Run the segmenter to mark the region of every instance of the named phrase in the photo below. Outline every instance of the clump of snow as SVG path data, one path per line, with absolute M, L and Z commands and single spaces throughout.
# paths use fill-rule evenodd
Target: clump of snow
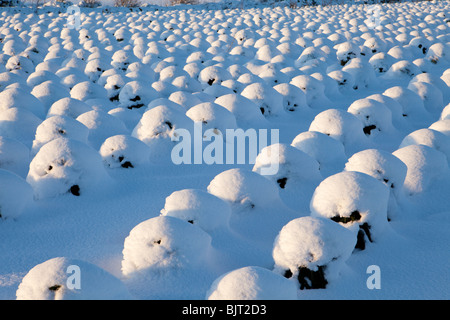
M 411 144 L 395 151 L 393 154 L 395 156 L 405 163 L 408 169 L 404 184 L 405 191 L 410 195 L 417 194 L 423 192 L 437 179 L 445 175 L 448 170 L 448 163 L 445 154 L 428 146 L 420 144 Z
M 32 88 L 31 94 L 38 98 L 44 106 L 46 113 L 53 103 L 61 99 L 69 96 L 69 91 L 64 85 L 52 80 L 48 80 Z
M 202 103 L 202 101 L 192 93 L 185 91 L 173 91 L 168 97 L 169 100 L 185 108 L 186 111 L 190 109 L 192 107 L 198 104 Z
M 450 102 L 442 111 L 440 116 L 440 120 L 450 119 Z
M 107 99 L 107 93 L 106 89 L 99 85 L 90 81 L 83 81 L 85 82 L 80 82 L 75 85 L 70 91 L 70 97 L 83 101 L 94 98 L 99 99 L 99 98 L 106 99 Z
M 68 97 L 65 97 L 54 102 L 49 109 L 47 113 L 47 118 L 58 115 L 61 116 L 66 116 L 75 119 L 80 115 L 93 109 L 90 106 L 83 102 L 79 100 Z
M 258 83 L 253 83 L 246 86 L 241 93 L 243 97 L 247 98 L 257 104 L 262 114 L 267 117 L 279 115 L 284 112 L 283 103 L 283 96 L 277 91 L 273 88 L 268 85 L 262 83 L 256 82 Z
M 256 126 L 257 127 L 266 121 L 264 117 L 259 109 L 257 104 L 241 95 L 232 93 L 220 96 L 213 102 L 222 106 L 227 109 L 234 114 L 238 126 L 244 128 Z
M 274 272 L 264 268 L 256 266 L 248 266 L 231 271 L 221 276 L 214 281 L 206 294 L 206 300 L 297 300 L 297 289 L 294 283 L 286 279 Z
M 164 207 L 161 211 L 161 215 L 166 216 L 170 216 L 178 218 L 198 226 L 207 232 L 213 231 L 219 228 L 228 228 L 229 221 L 231 213 L 231 209 L 229 204 L 223 200 L 205 191 L 197 189 L 182 189 L 184 190 L 175 191 L 166 198 Z
M 279 201 L 279 192 L 276 183 L 269 180 L 260 175 L 255 172 L 249 171 L 242 169 L 230 169 L 219 174 L 212 180 L 208 186 L 208 192 L 230 203 L 234 209 L 254 209 L 263 208 L 268 205 Z
M 337 47 L 336 56 L 342 66 L 345 66 L 350 60 L 351 59 L 358 57 L 360 53 L 360 48 L 350 41 L 346 41 L 335 46 Z
M 442 133 L 448 136 L 450 136 L 450 119 L 446 119 L 448 118 L 445 119 L 436 121 L 429 126 L 429 130 L 430 129 L 441 132 Z
M 237 125 L 235 116 L 227 109 L 215 103 L 211 102 L 205 102 L 194 106 L 189 109 L 185 114 L 196 123 L 201 124 L 202 130 L 204 137 L 211 135 L 207 138 L 211 139 L 212 136 L 216 136 L 221 135 L 225 137 L 227 129 L 237 129 Z
M 32 61 L 25 56 L 13 55 L 7 61 L 5 66 L 6 70 L 14 72 L 21 75 L 21 76 L 25 77 L 29 75 L 33 72 L 35 67 Z
M 414 82 L 408 84 L 408 89 L 416 93 L 422 100 L 427 111 L 431 113 L 440 113 L 444 105 L 444 98 L 442 93 L 436 86 L 432 84 L 427 82 L 418 81 Z
M 350 60 L 342 69 L 342 71 L 349 73 L 353 76 L 355 83 L 354 89 L 359 90 L 363 88 L 369 88 L 373 87 L 376 82 L 376 75 L 372 65 L 368 62 L 358 57 Z
M 405 180 L 407 172 L 407 166 L 399 159 L 387 151 L 376 149 L 367 149 L 354 154 L 345 165 L 345 171 L 355 171 L 364 173 L 373 177 L 384 183 L 390 189 L 390 195 L 388 211 L 388 218 L 390 219 L 397 214 L 397 210 L 398 202 L 402 200 L 404 179 Z
M 137 166 L 143 165 L 148 163 L 150 158 L 150 150 L 148 146 L 140 140 L 131 136 L 121 134 L 112 136 L 106 139 L 101 146 L 99 152 L 105 163 L 109 168 L 133 168 Z
M 331 101 L 329 99 L 325 94 L 325 87 L 320 81 L 313 77 L 309 75 L 299 75 L 291 79 L 290 84 L 291 84 L 301 89 L 305 93 L 308 105 L 312 108 L 323 110 L 331 105 Z
M 307 210 L 309 206 L 309 200 L 314 190 L 323 178 L 319 169 L 319 163 L 312 157 L 301 150 L 287 144 L 282 144 L 278 143 L 263 148 L 257 156 L 252 170 L 264 176 L 278 185 L 280 189 L 280 196 L 286 203 L 295 208 L 300 209 Z
M 161 163 L 165 161 L 171 161 L 171 152 L 175 144 L 178 144 L 179 133 L 175 132 L 178 129 L 188 130 L 191 134 L 193 131 L 193 121 L 182 111 L 162 105 L 160 105 L 145 112 L 139 122 L 133 130 L 132 135 L 145 143 L 150 147 L 150 157 L 152 162 Z
M 50 80 L 54 82 L 55 81 L 61 81 L 61 79 L 55 74 L 46 70 L 42 70 L 40 71 L 36 71 L 32 73 L 28 76 L 26 81 L 28 86 L 31 88 L 33 88 L 38 85 L 46 81 Z
M 85 261 L 63 257 L 57 257 L 48 260 L 33 267 L 25 276 L 22 280 L 16 292 L 16 300 L 123 300 L 128 300 L 132 298 L 125 285 L 117 278 L 103 269 L 91 263 Z
M 138 109 L 148 105 L 152 100 L 158 98 L 157 92 L 153 88 L 148 86 L 144 83 L 137 81 L 132 81 L 126 83 L 122 88 L 119 93 L 118 98 L 121 106 L 131 109 Z
M 374 94 L 367 97 L 365 98 L 377 101 L 383 104 L 388 108 L 389 108 L 391 114 L 392 124 L 396 129 L 402 130 L 405 126 L 407 124 L 406 117 L 403 116 L 403 108 L 401 104 L 397 101 L 385 95 L 381 94 Z
M 313 131 L 306 131 L 297 135 L 293 140 L 291 144 L 294 147 L 308 154 L 318 162 L 320 171 L 323 177 L 327 177 L 341 171 L 344 167 L 347 158 L 343 144 L 338 140 L 331 137 L 324 133 Z
M 384 91 L 383 94 L 395 100 L 401 104 L 403 109 L 402 115 L 407 118 L 410 123 L 414 125 L 419 125 L 425 123 L 430 120 L 430 115 L 425 108 L 424 103 L 418 94 L 409 89 L 405 87 L 399 86 L 394 86 Z
M 188 268 L 197 266 L 205 262 L 208 258 L 211 247 L 211 237 L 204 231 L 200 228 L 187 222 L 177 218 L 168 216 L 159 216 L 142 222 L 133 228 L 125 239 L 123 251 L 122 272 L 125 276 L 131 276 L 134 274 L 144 272 L 156 272 L 162 275 L 166 272 L 173 272 L 181 268 Z
M 438 131 L 427 128 L 423 128 L 410 133 L 403 139 L 398 149 L 411 145 L 424 145 L 435 149 L 445 154 L 450 164 L 450 138 L 444 134 Z
M 356 243 L 356 237 L 354 233 L 335 222 L 324 218 L 306 216 L 298 218 L 291 221 L 283 227 L 274 241 L 273 256 L 275 264 L 274 271 L 288 278 L 297 278 L 300 285 L 300 289 L 309 289 L 326 288 L 328 282 L 337 277 L 343 264 L 349 258 L 352 253 Z
M 429 47 L 428 51 L 425 57 L 425 59 L 429 61 L 433 64 L 448 64 L 450 60 L 448 56 L 448 45 L 447 43 L 443 43 L 437 42 L 439 43 L 435 43 Z
M 338 86 L 339 91 L 342 93 L 351 93 L 354 89 L 353 90 L 354 84 L 354 80 L 351 74 L 347 72 L 340 70 L 335 70 L 328 73 L 328 76 L 336 82 Z
M 90 145 L 94 148 L 98 150 L 104 141 L 109 137 L 120 134 L 129 134 L 129 131 L 125 125 L 120 119 L 109 114 L 104 111 L 100 110 L 91 110 L 80 115 L 75 119 L 84 125 L 89 129 L 88 140 Z
M 31 112 L 37 117 L 41 119 L 45 118 L 46 110 L 45 106 L 33 95 L 20 88 L 8 88 L 10 89 L 3 90 L 0 94 L 0 111 L 5 111 L 12 108 L 17 108 L 24 109 Z
M 56 196 L 62 194 L 70 193 L 76 196 L 80 196 L 85 192 L 92 192 L 107 176 L 102 160 L 98 152 L 82 142 L 65 138 L 57 138 L 43 145 L 30 163 L 30 169 L 27 178 L 27 182 L 33 187 L 34 191 L 35 197 L 39 199 Z
M 255 293 L 252 297 L 316 299 L 341 297 L 346 299 L 443 297 L 446 290 L 445 267 L 449 202 L 448 137 L 450 133 L 449 105 L 450 68 L 448 34 L 448 1 L 412 1 L 370 7 L 359 2 L 352 4 L 292 8 L 281 2 L 275 5 L 247 3 L 240 9 L 238 4 L 202 4 L 172 9 L 152 6 L 133 8 L 80 8 L 81 29 L 68 29 L 66 6 L 47 2 L 44 8 L 14 7 L 3 10 L 0 19 L 0 171 L 16 182 L 26 177 L 36 200 L 20 210 L 21 202 L 11 210 L 0 224 L 2 262 L 0 266 L 0 298 L 13 299 L 24 270 L 61 252 L 63 256 L 82 257 L 121 278 L 135 297 L 142 299 L 203 299 L 218 277 L 247 266 L 252 268 L 239 270 L 249 278 L 224 277 L 216 288 L 227 297 Z M 322 266 L 274 270 L 274 240 L 288 222 L 312 215 L 352 235 L 356 248 L 371 247 L 365 252 L 355 252 L 344 264 L 340 257 Z M 172 235 L 188 247 L 193 232 L 205 241 L 175 267 L 146 267 L 125 277 L 120 269 L 125 237 L 135 225 L 152 218 L 173 219 L 164 225 L 183 223 Z M 172 155 L 191 156 L 200 137 L 196 123 L 216 131 L 232 128 L 253 129 L 258 133 L 258 149 L 248 149 L 249 163 L 212 163 L 204 158 L 204 165 L 179 163 Z M 368 290 L 366 267 L 375 264 L 382 270 L 382 290 Z M 300 296 L 294 296 L 300 280 L 303 287 L 316 285 L 315 276 L 329 283 L 324 290 L 303 290 Z M 132 251 L 138 262 L 149 256 L 158 259 L 143 242 Z M 1 201 L 11 204 L 19 198 L 6 179 L 2 184 L 6 196 Z M 328 248 L 337 233 L 331 232 L 316 238 L 319 247 Z M 69 291 L 50 283 L 40 289 L 54 297 Z M 279 129 L 279 139 L 266 143 L 262 129 Z M 307 248 L 298 236 L 293 238 L 296 254 Z M 202 152 L 217 146 L 229 148 L 231 143 L 217 145 L 219 135 Z M 270 157 L 277 145 L 282 147 L 278 159 Z M 184 253 L 170 246 L 167 257 Z M 318 229 L 310 228 L 301 235 L 314 235 Z M 96 292 L 95 298 L 109 298 L 109 294 Z M 400 278 L 391 268 L 405 269 Z M 156 235 L 160 230 L 160 222 L 153 224 Z M 333 263 L 343 267 L 334 274 Z M 443 279 L 430 285 L 430 277 Z M 223 151 L 214 148 L 216 158 Z
M 56 115 L 46 119 L 37 127 L 36 132 L 31 151 L 31 155 L 34 156 L 39 150 L 43 145 L 52 140 L 59 138 L 66 138 L 80 141 L 87 144 L 88 140 L 89 129 L 84 125 L 80 122 L 75 120 L 72 118 L 65 116 Z
M 285 110 L 291 112 L 300 110 L 309 109 L 307 102 L 305 93 L 299 88 L 291 84 L 287 83 L 281 83 L 272 87 L 283 96 L 283 105 Z
M 375 136 L 379 133 L 391 133 L 394 129 L 392 125 L 392 114 L 389 108 L 380 102 L 375 100 L 367 99 L 360 99 L 353 102 L 349 107 L 347 111 L 355 115 L 364 125 L 363 130 L 366 136 Z
M 398 80 L 400 79 L 409 82 L 412 78 L 421 73 L 420 69 L 415 65 L 411 62 L 407 60 L 401 60 L 391 65 L 391 66 L 384 75 L 380 76 L 380 80 L 381 79 L 388 81 L 392 79 Z
M 279 190 L 276 183 L 255 172 L 249 170 L 238 168 L 234 168 L 221 172 L 212 179 L 207 188 L 208 192 L 224 200 L 230 204 L 232 211 L 230 218 L 230 228 L 244 238 L 267 252 L 268 248 L 271 247 L 273 239 L 281 227 L 290 220 L 299 214 L 287 206 L 280 197 Z M 264 234 L 260 233 L 264 229 Z
M 328 109 L 318 114 L 310 124 L 309 131 L 316 131 L 327 135 L 341 142 L 344 146 L 347 155 L 350 155 L 364 148 L 367 144 L 368 139 L 364 133 L 364 126 L 360 119 L 359 119 L 354 115 L 341 109 Z
M 198 76 L 198 78 L 199 82 L 205 86 L 205 88 L 209 85 L 210 86 L 214 84 L 219 84 L 224 81 L 232 78 L 230 73 L 225 69 L 221 67 L 217 66 L 208 66 L 201 70 Z
M 327 178 L 321 182 L 315 191 L 311 199 L 310 208 L 312 216 L 328 218 L 343 225 L 358 234 L 358 242 L 356 246 L 361 249 L 365 249 L 365 237 L 370 242 L 375 241 L 386 228 L 387 224 L 387 213 L 389 198 L 389 190 L 387 186 L 375 178 L 364 173 L 349 171 L 343 171 Z

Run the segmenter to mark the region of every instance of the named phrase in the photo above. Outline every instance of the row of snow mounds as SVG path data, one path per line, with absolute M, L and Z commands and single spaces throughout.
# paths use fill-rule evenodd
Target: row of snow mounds
M 206 190 L 184 189 L 169 194 L 160 216 L 145 221 L 135 227 L 124 241 L 122 271 L 127 287 L 145 290 L 152 297 L 230 299 L 297 299 L 297 288 L 322 288 L 335 278 L 355 248 L 360 250 L 378 239 L 389 226 L 388 220 L 396 218 L 398 203 L 408 196 L 423 192 L 431 183 L 448 172 L 450 119 L 448 107 L 450 79 L 448 49 L 448 28 L 444 13 L 449 2 L 402 4 L 384 7 L 379 26 L 369 29 L 366 12 L 358 6 L 291 9 L 285 8 L 218 11 L 188 10 L 134 13 L 101 14 L 95 11 L 82 12 L 80 31 L 67 29 L 65 15 L 2 14 L 0 32 L 0 141 L 1 185 L 10 187 L 1 189 L 2 217 L 17 217 L 32 200 L 69 193 L 78 196 L 95 189 L 96 184 L 108 179 L 108 168 L 132 168 L 141 164 L 170 162 L 174 130 L 180 128 L 192 131 L 195 123 L 201 122 L 203 128 L 222 132 L 226 129 L 263 127 L 282 117 L 315 115 L 308 131 L 299 133 L 291 143 L 267 146 L 257 157 L 253 171 L 233 169 L 222 172 L 213 179 Z M 23 280 L 17 292 L 17 298 L 75 298 L 67 283 L 67 265 L 78 265 L 96 280 L 86 292 L 88 298 L 128 298 L 121 282 L 94 266 L 66 258 L 56 258 L 34 267 Z M 275 263 L 273 270 L 252 266 L 229 270 L 219 277 L 214 270 L 222 263 L 213 246 L 216 237 L 239 238 L 241 246 L 248 245 L 267 254 Z M 345 109 L 334 107 L 334 101 L 353 94 L 362 95 L 368 91 L 372 94 L 348 104 Z M 264 169 L 272 165 L 274 149 L 279 153 L 277 174 L 264 176 Z M 389 151 L 378 149 L 378 145 L 389 146 Z
M 278 187 L 276 183 L 257 174 L 257 164 L 253 172 L 240 169 L 231 169 L 220 174 L 212 180 L 206 191 L 193 189 L 186 189 L 173 192 L 166 200 L 160 216 L 145 221 L 136 226 L 125 240 L 123 252 L 122 271 L 127 281 L 139 283 L 148 290 L 156 290 L 158 297 L 174 298 L 173 284 L 178 283 L 178 289 L 193 282 L 192 277 L 201 270 L 203 276 L 194 278 L 203 293 L 208 287 L 206 299 L 297 299 L 297 288 L 326 288 L 327 284 L 339 275 L 340 270 L 355 248 L 364 249 L 366 241 L 374 243 L 388 226 L 387 214 L 390 190 L 401 185 L 410 167 L 390 153 L 368 149 L 354 155 L 347 163 L 344 171 L 324 179 L 315 190 L 311 202 L 311 215 L 294 219 L 295 213 L 282 215 L 290 209 L 279 210 L 283 205 L 278 196 Z M 273 246 L 274 270 L 253 266 L 239 268 L 226 273 L 214 280 L 213 273 L 208 273 L 216 258 L 212 244 L 214 237 L 230 229 L 267 250 L 269 246 Z M 72 291 L 66 287 L 67 273 L 61 273 L 62 268 L 72 263 L 64 257 L 50 260 L 33 268 L 23 280 L 17 292 L 17 298 L 71 298 Z M 102 273 L 98 281 L 109 281 L 107 297 L 112 299 L 128 297 L 120 282 L 93 266 L 89 266 L 87 275 Z M 412 155 L 419 163 L 428 162 L 440 152 L 421 145 L 417 149 L 423 149 L 430 158 L 417 160 L 417 151 Z M 298 154 L 286 152 L 290 146 L 283 146 L 281 162 Z M 97 289 L 84 291 L 85 297 L 94 298 L 103 293 Z M 36 283 L 33 276 L 37 272 L 42 274 L 47 281 Z M 273 243 L 265 242 L 267 238 L 275 239 Z M 199 294 L 188 290 L 182 294 Z M 264 220 L 264 224 L 258 225 L 257 220 Z M 409 153 L 403 147 L 399 152 Z

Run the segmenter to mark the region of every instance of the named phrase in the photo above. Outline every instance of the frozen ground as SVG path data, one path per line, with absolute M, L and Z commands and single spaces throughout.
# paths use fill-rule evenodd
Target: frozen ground
M 450 1 L 390 4 L 374 8 L 358 5 L 301 8 L 259 7 L 244 10 L 164 9 L 155 11 L 149 6 L 140 13 L 118 8 L 111 12 L 81 9 L 81 29 L 67 29 L 67 14 L 50 9 L 39 15 L 25 9 L 14 12 L 3 9 L 0 18 L 0 201 L 0 299 L 74 298 L 199 299 L 449 299 L 450 228 L 450 35 L 449 31 Z M 261 150 L 254 164 L 173 164 L 170 157 L 174 129 L 185 128 L 193 131 L 194 121 L 217 133 L 226 129 L 279 129 L 279 170 L 276 175 L 263 175 L 263 169 L 271 164 L 270 149 Z M 301 290 L 297 278 L 300 266 L 315 270 L 326 265 L 327 288 Z M 66 270 L 71 264 L 81 267 L 81 289 L 68 289 Z M 381 289 L 369 289 L 366 283 L 370 266 L 379 266 Z M 366 248 L 353 249 L 359 238 Z M 370 234 L 362 232 L 365 222 L 370 226 Z

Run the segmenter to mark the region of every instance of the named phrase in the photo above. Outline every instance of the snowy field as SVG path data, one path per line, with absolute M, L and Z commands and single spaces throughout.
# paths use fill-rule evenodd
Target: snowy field
M 299 8 L 260 6 L 248 9 L 208 10 L 201 6 L 138 10 L 81 8 L 81 13 L 48 7 L 36 13 L 31 9 L 0 9 L 0 299 L 450 299 L 450 1 L 435 1 L 374 6 L 352 5 Z M 247 140 L 233 139 L 227 132 L 248 133 Z M 243 149 L 245 161 L 237 162 Z

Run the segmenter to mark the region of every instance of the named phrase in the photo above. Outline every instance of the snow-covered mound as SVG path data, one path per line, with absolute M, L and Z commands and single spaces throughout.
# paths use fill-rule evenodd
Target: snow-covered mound
M 220 277 L 214 281 L 206 295 L 206 299 L 211 300 L 297 300 L 297 289 L 293 282 L 289 281 L 276 273 L 258 266 L 250 266 L 234 270 Z
M 231 209 L 228 203 L 221 199 L 205 191 L 197 189 L 185 189 L 174 192 L 166 198 L 164 207 L 161 211 L 161 215 L 176 217 L 198 226 L 207 232 L 213 231 L 218 228 L 228 228 L 229 220 L 231 213 Z
M 291 221 L 283 227 L 274 242 L 273 255 L 275 263 L 275 271 L 288 278 L 297 278 L 301 289 L 326 288 L 329 280 L 338 276 L 341 266 L 350 256 L 356 244 L 356 236 L 350 231 L 339 224 L 328 219 L 311 217 L 301 217 Z
M 177 137 L 179 135 L 176 130 L 179 129 L 188 130 L 189 133 L 193 132 L 194 121 L 180 110 L 161 105 L 151 109 L 145 112 L 139 122 L 133 130 L 132 136 L 142 141 L 148 145 L 150 149 L 150 160 L 157 163 L 164 163 L 164 161 L 170 161 L 171 151 L 178 141 Z
M 35 155 L 43 145 L 50 141 L 60 138 L 64 138 L 76 140 L 80 141 L 87 144 L 88 140 L 89 131 L 87 127 L 78 121 L 66 116 L 53 116 L 43 121 L 37 128 L 35 138 L 33 142 L 32 149 L 32 155 Z
M 395 151 L 393 154 L 395 156 L 407 165 L 407 174 L 404 183 L 404 188 L 410 195 L 423 192 L 431 185 L 432 181 L 445 176 L 449 169 L 447 159 L 445 154 L 429 146 L 421 144 L 412 144 L 403 147 Z
M 377 237 L 385 230 L 388 224 L 387 213 L 389 198 L 389 190 L 387 186 L 380 181 L 373 177 L 361 172 L 351 171 L 343 171 L 327 178 L 322 181 L 315 191 L 311 199 L 310 207 L 312 216 L 328 218 L 354 231 L 358 236 L 358 242 L 356 246 L 361 249 L 365 248 L 366 237 L 369 242 L 377 241 Z
M 339 141 L 323 133 L 314 131 L 306 131 L 297 135 L 293 140 L 291 144 L 294 147 L 306 153 L 319 162 L 319 168 L 321 173 L 324 178 L 341 171 L 344 167 L 347 158 L 343 144 Z
M 231 205 L 232 212 L 230 219 L 230 228 L 249 240 L 266 247 L 272 244 L 273 238 L 281 227 L 288 221 L 295 217 L 297 213 L 288 207 L 281 199 L 277 183 L 253 171 L 242 169 L 231 169 L 223 172 L 214 177 L 207 187 L 208 192 L 224 200 Z M 260 233 L 261 228 L 265 230 L 265 235 Z
M 150 160 L 150 150 L 146 144 L 140 140 L 128 135 L 115 135 L 106 139 L 101 146 L 99 152 L 107 166 L 111 168 L 116 168 L 120 167 L 125 168 L 133 168 L 136 166 L 147 164 Z
M 359 151 L 365 147 L 368 139 L 365 134 L 365 128 L 360 119 L 350 112 L 338 109 L 327 109 L 317 115 L 311 123 L 308 131 L 315 131 L 323 133 L 341 142 L 344 146 L 347 155 L 350 155 L 357 151 Z
M 262 149 L 256 158 L 253 171 L 259 173 L 275 183 L 279 186 L 280 196 L 287 204 L 298 210 L 306 211 L 309 206 L 309 201 L 314 190 L 322 179 L 319 163 L 308 154 L 294 147 L 287 144 L 273 144 Z
M 33 267 L 23 278 L 16 292 L 17 300 L 97 300 L 101 299 L 114 300 L 128 300 L 132 298 L 125 286 L 120 280 L 101 268 L 85 261 L 63 257 L 56 257 L 48 260 Z
M 56 196 L 61 194 L 70 193 L 76 196 L 80 196 L 87 190 L 94 190 L 99 184 L 107 179 L 107 174 L 101 158 L 97 151 L 80 141 L 64 138 L 57 138 L 47 143 L 41 147 L 31 162 L 27 180 L 34 189 L 34 193 L 37 198 L 43 198 Z
M 373 177 L 384 183 L 390 189 L 390 194 L 388 212 L 388 219 L 391 219 L 397 213 L 398 202 L 402 200 L 404 189 L 403 191 L 403 186 L 407 173 L 407 168 L 406 164 L 392 154 L 386 151 L 377 149 L 367 149 L 354 154 L 345 165 L 345 171 L 355 171 L 364 173 Z
M 173 272 L 179 268 L 194 267 L 204 262 L 207 258 L 211 243 L 211 237 L 204 231 L 198 227 L 180 219 L 168 216 L 159 216 L 148 220 L 141 223 L 132 229 L 125 240 L 123 252 L 122 271 L 124 275 L 129 276 L 136 272 L 155 271 L 162 275 L 166 272 Z

